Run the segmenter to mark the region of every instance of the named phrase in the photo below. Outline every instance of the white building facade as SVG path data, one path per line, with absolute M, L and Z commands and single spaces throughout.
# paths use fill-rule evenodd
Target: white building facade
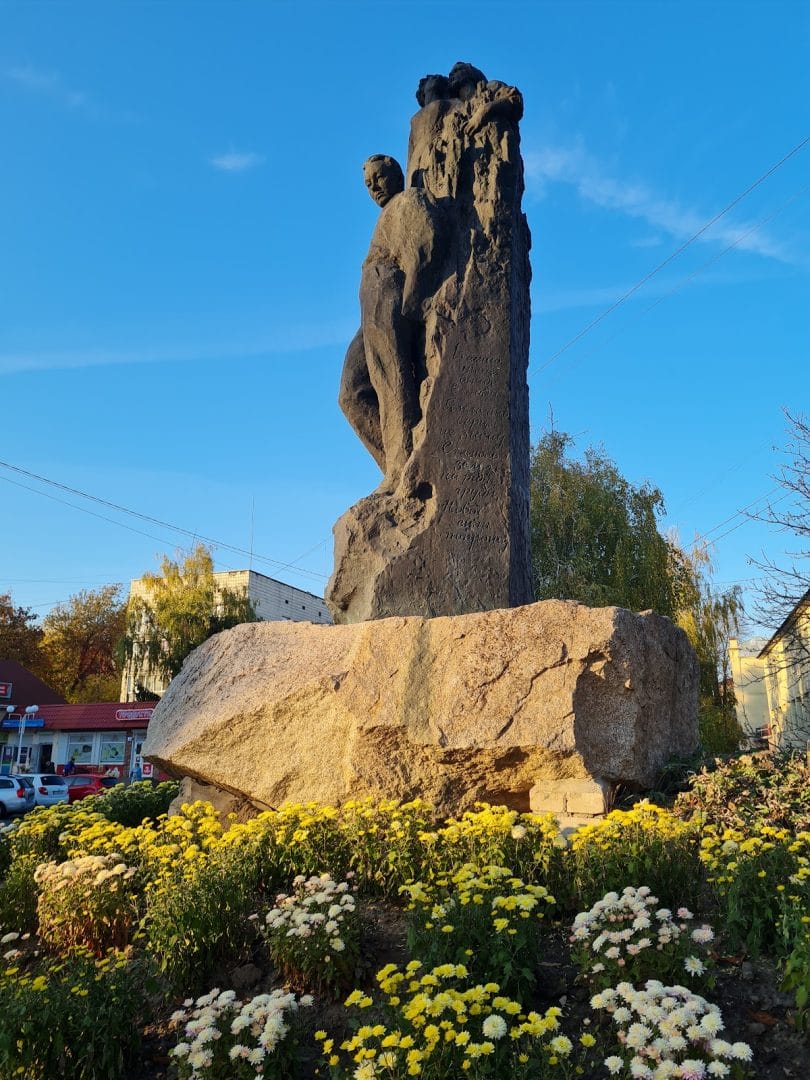
M 252 570 L 220 571 L 213 575 L 217 584 L 223 589 L 246 594 L 260 621 L 303 621 L 321 624 L 331 624 L 332 620 L 323 598 L 311 593 Z M 120 701 L 133 701 L 138 686 L 157 694 L 162 694 L 168 683 L 155 673 L 144 667 L 137 654 L 125 666 L 122 678 Z M 149 594 L 141 578 L 130 582 L 130 599 L 137 597 L 147 599 Z

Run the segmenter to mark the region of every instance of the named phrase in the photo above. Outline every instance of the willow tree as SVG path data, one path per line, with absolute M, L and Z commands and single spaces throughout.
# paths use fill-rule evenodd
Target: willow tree
M 138 590 L 131 596 L 127 607 L 126 628 L 120 649 L 123 658 L 144 681 L 156 679 L 165 685 L 177 674 L 189 653 L 214 634 L 242 623 L 257 621 L 257 616 L 245 590 L 230 588 L 216 579 L 212 555 L 208 548 L 201 544 L 180 561 L 164 556 L 159 573 L 147 573 L 141 578 Z
M 535 599 L 572 599 L 594 607 L 616 605 L 636 611 L 652 609 L 673 619 L 681 606 L 682 596 L 688 584 L 689 570 L 680 547 L 660 532 L 657 521 L 665 509 L 661 491 L 646 482 L 636 487 L 622 476 L 614 462 L 600 450 L 590 447 L 580 461 L 567 454 L 573 440 L 566 433 L 552 431 L 542 438 L 531 455 L 531 533 Z

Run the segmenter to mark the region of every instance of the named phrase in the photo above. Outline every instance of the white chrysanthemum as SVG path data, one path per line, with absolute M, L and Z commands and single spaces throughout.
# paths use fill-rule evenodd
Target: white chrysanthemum
M 626 1040 L 627 1045 L 632 1048 L 636 1049 L 646 1046 L 652 1034 L 650 1028 L 643 1024 L 639 1023 L 633 1023 L 627 1031 Z
M 708 925 L 704 925 L 694 930 L 691 934 L 692 940 L 700 944 L 706 944 L 710 942 L 714 939 L 714 933 Z
M 696 1059 L 686 1059 L 681 1064 L 680 1074 L 683 1080 L 703 1080 L 706 1074 L 706 1066 L 704 1062 Z
M 501 1038 L 507 1033 L 507 1024 L 503 1017 L 494 1013 L 484 1019 L 482 1026 L 482 1032 L 486 1038 L 496 1040 Z
M 721 1015 L 718 1008 L 713 1006 L 702 1018 L 700 1024 L 701 1030 L 709 1035 L 714 1035 L 723 1029 L 724 1025 Z
M 748 1061 L 752 1060 L 753 1054 L 751 1047 L 746 1043 L 738 1041 L 732 1044 L 731 1051 L 731 1056 L 737 1060 Z
M 695 976 L 703 975 L 706 969 L 704 964 L 699 958 L 692 956 L 687 956 L 684 962 L 684 967 L 688 974 Z
M 188 1063 L 195 1069 L 199 1071 L 208 1067 L 212 1064 L 213 1058 L 213 1054 L 209 1051 L 197 1051 L 189 1054 L 188 1059 Z
M 653 1076 L 653 1070 L 640 1058 L 635 1058 L 631 1061 L 630 1068 L 630 1075 L 639 1080 L 650 1080 Z
M 610 1074 L 614 1075 L 618 1074 L 624 1065 L 623 1059 L 615 1055 L 613 1055 L 604 1060 L 604 1064 Z

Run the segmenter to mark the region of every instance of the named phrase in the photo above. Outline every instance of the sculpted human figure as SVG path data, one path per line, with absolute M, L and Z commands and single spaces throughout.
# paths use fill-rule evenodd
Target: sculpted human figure
M 441 279 L 442 248 L 441 229 L 442 216 L 435 201 L 425 192 L 412 188 L 405 190 L 402 170 L 394 158 L 376 154 L 364 163 L 364 180 L 372 198 L 382 208 L 362 270 L 360 291 L 361 327 L 348 349 L 344 365 L 339 401 L 346 416 L 385 474 L 384 486 L 391 490 L 396 484 L 412 451 L 412 431 L 420 416 L 419 388 L 425 373 L 424 353 L 425 321 L 431 299 Z
M 486 202 L 497 190 L 499 178 L 490 172 L 494 160 L 497 172 L 501 157 L 507 162 L 514 161 L 517 150 L 517 126 L 523 114 L 523 98 L 516 88 L 496 80 L 488 81 L 481 70 L 468 63 L 461 62 L 454 65 L 448 76 L 430 75 L 420 81 L 416 95 L 420 108 L 411 121 L 407 172 L 409 184 L 427 190 L 439 200 L 458 197 L 465 185 L 473 182 L 473 171 L 480 182 L 478 202 Z
M 347 351 L 341 380 L 340 406 L 385 475 L 377 489 L 350 508 L 335 525 L 335 569 L 325 594 L 336 623 L 415 614 L 428 618 L 528 603 L 532 596 L 529 524 L 529 445 L 527 368 L 530 308 L 529 230 L 521 206 L 523 179 L 519 126 L 524 104 L 517 88 L 488 78 L 470 63 L 459 63 L 446 75 L 425 75 L 417 89 L 418 110 L 411 119 L 406 178 L 394 160 L 377 154 L 363 166 L 368 191 L 381 210 L 362 271 L 360 294 L 362 325 Z

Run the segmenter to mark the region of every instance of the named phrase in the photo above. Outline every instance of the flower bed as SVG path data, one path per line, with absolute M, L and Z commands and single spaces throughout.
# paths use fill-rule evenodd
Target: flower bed
M 0 929 L 4 965 L 0 979 L 0 1076 L 59 1076 L 66 1062 L 80 1080 L 159 1077 L 329 1076 L 334 1080 L 422 1077 L 778 1076 L 810 1074 L 810 1058 L 795 1040 L 806 1019 L 810 956 L 810 835 L 760 820 L 749 824 L 689 818 L 644 803 L 580 831 L 566 848 L 551 818 L 483 806 L 454 821 L 434 822 L 425 804 L 357 801 L 344 807 L 288 806 L 243 823 L 221 821 L 207 803 L 193 803 L 169 820 L 163 812 L 132 825 L 124 822 L 139 811 L 118 791 L 111 817 L 100 800 L 34 812 L 0 833 Z M 783 989 L 747 1018 L 720 1010 L 718 994 L 729 1000 L 730 974 L 759 956 L 778 964 Z M 751 1055 L 745 1024 L 782 1031 L 788 1074 Z M 372 913 L 385 909 L 403 932 L 388 943 L 395 955 L 382 955 L 367 933 Z M 139 1058 L 142 1045 L 170 1066 Z M 110 1044 L 98 1044 L 100 1023 L 112 1033 Z M 78 1063 L 78 1047 L 98 1047 Z

